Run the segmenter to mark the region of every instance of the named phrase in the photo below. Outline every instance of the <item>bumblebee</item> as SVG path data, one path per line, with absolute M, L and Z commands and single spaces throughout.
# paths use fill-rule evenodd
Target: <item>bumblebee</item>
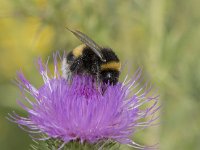
M 97 82 L 101 82 L 106 84 L 110 84 L 114 85 L 117 84 L 119 78 L 120 72 L 121 63 L 117 56 L 113 51 L 111 48 L 105 48 L 100 46 L 93 41 L 93 40 L 83 33 L 79 31 L 75 30 L 71 30 L 67 28 L 70 31 L 80 40 L 84 44 L 82 44 L 75 48 L 70 52 L 68 53 L 64 63 L 63 62 L 63 66 L 69 66 L 69 69 L 72 74 L 88 74 L 94 76 L 97 81 Z M 64 75 L 67 71 L 63 71 Z

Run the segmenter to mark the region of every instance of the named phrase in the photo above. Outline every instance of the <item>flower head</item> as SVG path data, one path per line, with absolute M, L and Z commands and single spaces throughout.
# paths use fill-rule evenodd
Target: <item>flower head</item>
M 125 81 L 114 86 L 110 85 L 106 85 L 106 90 L 102 93 L 101 89 L 105 85 L 99 85 L 97 86 L 91 76 L 87 75 L 78 75 L 74 76 L 72 82 L 69 82 L 60 75 L 57 65 L 57 56 L 54 56 L 54 75 L 50 77 L 47 65 L 43 65 L 39 58 L 39 70 L 44 82 L 40 88 L 36 88 L 26 79 L 22 73 L 18 73 L 18 84 L 22 92 L 23 97 L 28 104 L 26 105 L 20 101 L 19 102 L 23 109 L 28 112 L 28 117 L 22 117 L 14 113 L 10 116 L 10 120 L 13 121 L 30 132 L 36 138 L 43 140 L 47 138 L 56 138 L 60 139 L 65 143 L 74 140 L 79 140 L 83 142 L 95 143 L 99 141 L 108 139 L 116 141 L 120 143 L 132 145 L 137 148 L 143 148 L 131 140 L 131 137 L 139 127 L 149 127 L 157 117 L 154 116 L 159 107 L 157 105 L 158 101 L 158 97 L 152 96 L 148 96 L 151 89 L 146 86 L 140 88 L 138 92 L 133 92 L 139 85 L 138 81 L 141 74 L 141 69 L 138 69 L 133 79 L 129 81 Z M 146 104 L 149 103 L 149 107 L 141 109 L 141 106 Z M 45 135 L 46 137 L 41 138 L 37 135 Z M 32 101 L 27 94 L 31 95 Z M 149 120 L 145 120 L 145 118 L 150 118 Z

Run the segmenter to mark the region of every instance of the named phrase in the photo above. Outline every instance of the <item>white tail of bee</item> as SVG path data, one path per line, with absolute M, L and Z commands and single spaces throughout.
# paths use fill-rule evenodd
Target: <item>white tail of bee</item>
M 69 67 L 69 63 L 68 65 L 67 60 L 66 58 L 63 58 L 62 65 L 62 69 L 61 67 L 62 73 L 62 77 L 68 81 L 72 80 L 71 79 L 72 74 Z

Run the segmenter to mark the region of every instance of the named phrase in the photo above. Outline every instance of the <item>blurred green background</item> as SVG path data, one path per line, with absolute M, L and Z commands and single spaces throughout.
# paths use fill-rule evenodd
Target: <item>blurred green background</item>
M 8 112 L 14 110 L 20 113 L 24 112 L 16 103 L 16 99 L 21 97 L 18 88 L 12 84 L 12 79 L 16 78 L 16 71 L 22 69 L 28 79 L 38 87 L 41 83 L 41 79 L 35 67 L 35 61 L 40 55 L 45 61 L 55 50 L 64 51 L 69 51 L 80 43 L 74 36 L 65 29 L 66 26 L 82 31 L 90 36 L 97 42 L 103 45 L 112 47 L 119 56 L 123 63 L 127 62 L 130 69 L 130 76 L 137 68 L 142 66 L 146 77 L 152 81 L 152 83 L 158 87 L 163 107 L 162 108 L 160 121 L 161 125 L 141 132 L 136 135 L 136 141 L 143 144 L 151 144 L 159 140 L 161 150 L 200 150 L 200 144 L 200 58 L 200 10 L 199 12 L 200 1 L 196 0 L 117 0 L 103 0 L 99 1 L 83 0 L 0 0 L 0 150 L 27 150 L 31 142 L 30 137 L 15 124 L 8 122 L 5 118 Z M 128 149 L 125 145 L 122 149 Z

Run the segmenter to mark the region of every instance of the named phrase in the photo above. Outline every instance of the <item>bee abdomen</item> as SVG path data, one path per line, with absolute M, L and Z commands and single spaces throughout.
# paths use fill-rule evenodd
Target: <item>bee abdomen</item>
M 101 69 L 102 71 L 107 70 L 111 70 L 120 71 L 121 65 L 121 63 L 116 61 L 112 61 L 102 64 L 101 65 Z

